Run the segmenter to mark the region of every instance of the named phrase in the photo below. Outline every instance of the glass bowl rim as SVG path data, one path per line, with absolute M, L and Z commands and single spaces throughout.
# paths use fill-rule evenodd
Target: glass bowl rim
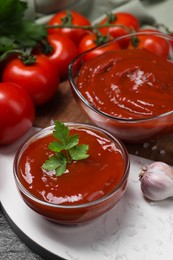
M 28 198 L 33 201 L 45 206 L 60 209 L 80 209 L 97 205 L 111 198 L 124 184 L 127 181 L 130 169 L 130 160 L 129 155 L 126 148 L 122 142 L 121 141 L 106 130 L 100 127 L 98 127 L 88 123 L 87 123 L 86 123 L 64 122 L 66 123 L 63 123 L 69 127 L 76 127 L 87 128 L 98 131 L 103 133 L 115 143 L 117 144 L 120 149 L 120 151 L 122 154 L 123 159 L 124 163 L 124 172 L 122 177 L 120 181 L 112 191 L 104 196 L 96 200 L 86 203 L 75 205 L 65 205 L 57 204 L 45 201 L 38 198 L 26 189 L 19 180 L 17 172 L 18 162 L 20 160 L 20 156 L 24 150 L 28 145 L 28 142 L 32 142 L 33 141 L 41 135 L 42 135 L 42 137 L 47 135 L 48 134 L 50 134 L 54 127 L 54 125 L 49 126 L 39 130 L 38 131 L 34 133 L 23 142 L 18 149 L 15 155 L 13 165 L 13 173 L 16 184 L 20 192 L 22 193 Z M 45 132 L 48 133 L 44 135 Z

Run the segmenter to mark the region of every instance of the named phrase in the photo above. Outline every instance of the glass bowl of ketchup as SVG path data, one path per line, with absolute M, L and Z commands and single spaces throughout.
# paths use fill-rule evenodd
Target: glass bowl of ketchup
M 79 139 L 79 144 L 87 144 L 89 148 L 88 151 L 89 157 L 85 159 L 68 163 L 65 173 L 57 177 L 54 171 L 47 171 L 42 167 L 43 163 L 54 153 L 47 147 L 55 138 L 53 135 L 54 126 L 47 127 L 39 131 L 30 137 L 17 151 L 14 162 L 14 176 L 17 187 L 24 201 L 31 209 L 45 218 L 60 224 L 71 225 L 83 223 L 90 221 L 105 213 L 115 206 L 124 194 L 127 186 L 129 171 L 129 157 L 125 147 L 119 140 L 105 130 L 92 125 L 79 123 L 64 123 L 68 128 L 71 135 L 78 135 Z
M 126 142 L 134 143 L 138 143 L 157 138 L 173 130 L 173 38 L 166 34 L 151 30 L 141 30 L 141 32 L 126 35 L 113 40 L 120 45 L 116 48 L 109 48 L 112 42 L 106 44 L 83 53 L 76 57 L 69 66 L 69 80 L 74 97 L 82 111 L 94 124 L 107 130 L 120 139 Z M 123 42 L 126 42 L 126 48 L 121 48 Z

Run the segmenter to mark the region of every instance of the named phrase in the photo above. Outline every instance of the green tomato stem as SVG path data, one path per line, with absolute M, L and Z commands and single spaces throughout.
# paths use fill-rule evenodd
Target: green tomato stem
M 155 27 L 159 29 L 162 28 L 164 29 L 166 33 L 171 34 L 172 33 L 170 29 L 165 25 L 160 23 L 158 23 L 154 24 Z
M 1 62 L 7 59 L 10 55 L 14 54 L 18 54 L 22 55 L 23 53 L 23 51 L 19 50 L 9 50 L 0 55 L 0 62 Z
M 28 54 L 25 52 L 21 50 L 15 49 L 17 50 L 9 50 L 0 55 L 0 62 L 1 62 L 7 59 L 10 55 L 15 54 L 19 54 L 19 57 L 24 64 L 26 65 L 30 65 L 34 63 L 35 63 L 36 58 L 32 55 Z

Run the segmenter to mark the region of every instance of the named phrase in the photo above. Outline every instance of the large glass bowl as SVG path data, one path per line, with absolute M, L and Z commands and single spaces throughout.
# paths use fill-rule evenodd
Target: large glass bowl
M 93 49 L 81 54 L 73 60 L 69 67 L 69 80 L 74 97 L 81 110 L 89 119 L 91 121 L 98 126 L 103 128 L 107 130 L 120 139 L 127 142 L 134 143 L 138 143 L 150 140 L 161 136 L 172 131 L 173 129 L 173 111 L 171 110 L 164 113 L 159 114 L 155 116 L 151 116 L 144 118 L 140 117 L 136 119 L 130 118 L 129 119 L 117 117 L 100 110 L 95 106 L 88 101 L 81 93 L 79 89 L 77 84 L 79 73 L 81 68 L 88 58 L 91 53 L 97 51 L 98 55 L 100 55 L 99 53 L 107 44 Z M 160 39 L 164 39 L 167 43 L 169 47 L 169 53 L 168 58 L 171 62 L 172 58 L 173 48 L 173 38 L 168 35 L 163 33 L 151 32 L 141 32 L 139 33 L 135 33 L 118 38 L 114 40 L 118 42 L 125 40 L 134 39 L 140 36 L 152 35 L 156 36 Z M 160 48 L 158 42 L 158 46 L 155 48 Z M 162 98 L 162 94 L 160 97 Z M 162 71 L 159 72 L 162 73 Z
M 44 200 L 39 198 L 32 193 L 32 189 L 28 189 L 22 184 L 21 177 L 19 177 L 19 172 L 21 172 L 20 164 L 21 158 L 26 149 L 37 140 L 51 134 L 55 126 L 51 126 L 39 131 L 30 137 L 19 149 L 16 154 L 14 162 L 14 175 L 16 184 L 21 196 L 26 204 L 34 211 L 41 215 L 43 217 L 49 220 L 53 221 L 57 223 L 69 225 L 73 224 L 77 224 L 90 221 L 96 218 L 105 213 L 118 203 L 121 198 L 126 190 L 129 172 L 130 163 L 129 162 L 129 157 L 125 147 L 116 138 L 106 131 L 97 127 L 88 124 L 72 123 L 65 123 L 71 129 L 75 128 L 80 129 L 80 128 L 85 129 L 88 131 L 94 131 L 102 135 L 111 140 L 117 149 L 119 149 L 122 159 L 123 164 L 122 176 L 118 183 L 110 193 L 104 194 L 101 198 L 82 204 L 72 205 L 74 204 L 67 205 L 50 202 Z M 92 179 L 87 185 L 93 185 Z M 38 150 L 37 157 L 41 156 Z M 115 172 L 116 168 L 112 168 L 112 171 Z M 26 175 L 23 171 L 21 175 Z M 38 174 L 34 171 L 34 175 Z

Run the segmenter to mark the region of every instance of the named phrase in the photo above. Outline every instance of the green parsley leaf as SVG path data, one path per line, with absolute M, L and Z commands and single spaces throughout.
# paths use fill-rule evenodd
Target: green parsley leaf
M 15 38 L 20 48 L 25 47 L 34 47 L 38 42 L 46 37 L 47 33 L 47 31 L 44 25 L 40 24 L 37 24 L 31 21 L 25 20 L 23 20 L 21 24 L 16 27 L 13 31 L 14 33 L 15 31 Z
M 46 38 L 47 34 L 47 30 L 44 24 L 38 24 L 34 21 L 32 21 L 25 19 L 25 13 L 27 9 L 27 3 L 19 0 L 0 0 L 0 52 L 4 52 L 9 50 L 20 49 L 24 49 L 29 47 L 33 47 L 37 45 L 37 43 Z
M 15 43 L 15 39 L 5 36 L 1 36 L 3 37 L 0 37 L 0 52 L 2 52 L 2 53 L 12 49 L 15 49 L 19 46 Z
M 61 161 L 61 165 L 55 169 L 56 173 L 56 176 L 60 176 L 65 173 L 67 165 L 67 164 L 66 160 L 62 160 L 64 161 Z
M 66 145 L 66 150 L 67 150 L 75 146 L 79 143 L 79 138 L 77 134 L 73 135 L 68 138 L 68 143 Z
M 67 141 L 69 133 L 69 131 L 68 127 L 64 126 L 66 125 L 58 121 L 55 122 L 55 127 L 53 133 L 54 137 L 55 137 L 61 142 L 65 145 Z
M 42 168 L 48 171 L 54 171 L 55 169 L 56 175 L 56 176 L 60 176 L 66 172 L 67 164 L 72 162 L 74 160 L 76 161 L 88 158 L 89 156 L 88 152 L 89 146 L 85 144 L 79 144 L 79 137 L 77 134 L 73 135 L 70 135 L 70 131 L 68 127 L 64 124 L 56 120 L 55 125 L 53 132 L 54 137 L 57 139 L 49 144 L 48 148 L 54 152 L 56 153 L 43 163 Z
M 49 171 L 53 171 L 54 170 L 58 167 L 61 166 L 62 162 L 61 164 L 61 160 L 53 156 L 52 156 L 48 158 L 50 159 L 48 161 L 47 159 L 43 165 L 42 164 L 43 169 L 45 169 Z
M 80 145 L 73 147 L 69 150 L 69 152 L 73 160 L 80 160 L 88 158 L 89 156 L 87 153 L 89 147 L 88 146 L 88 145 L 83 144 L 81 145 Z
M 58 154 L 54 155 L 56 156 L 51 156 L 48 161 L 47 159 L 44 164 L 43 163 L 42 168 L 49 171 L 54 171 L 55 169 L 55 175 L 58 176 L 62 175 L 65 171 L 66 170 L 67 162 L 64 154 L 62 153 Z
M 65 148 L 64 144 L 60 143 L 60 142 L 56 140 L 52 142 L 51 142 L 48 147 L 49 149 L 53 151 L 58 153 L 59 152 L 62 150 L 66 149 Z
M 27 3 L 22 1 L 16 0 L 0 0 L 0 24 L 6 22 L 6 27 L 7 25 L 7 17 L 8 19 L 8 24 L 10 23 L 14 23 L 18 22 L 18 21 L 23 19 L 25 11 L 26 11 L 27 7 Z

